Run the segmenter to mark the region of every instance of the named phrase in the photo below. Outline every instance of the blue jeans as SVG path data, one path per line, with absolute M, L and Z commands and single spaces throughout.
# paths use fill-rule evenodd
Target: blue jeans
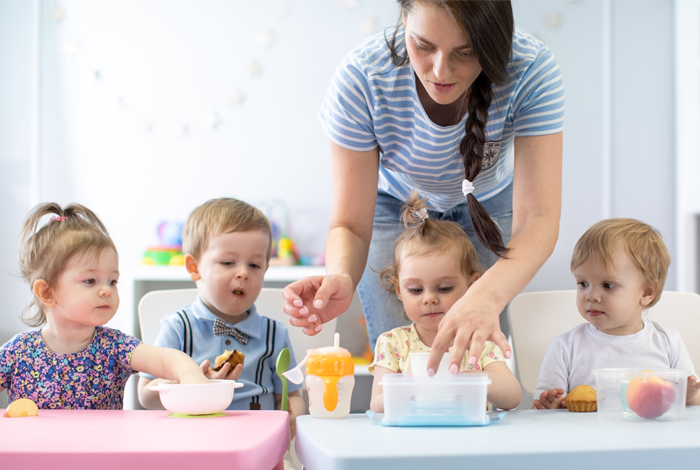
M 362 278 L 357 288 L 367 322 L 370 345 L 374 349 L 378 336 L 394 328 L 411 323 L 404 315 L 402 304 L 395 295 L 391 295 L 380 283 L 379 272 L 392 261 L 395 242 L 405 228 L 399 219 L 403 202 L 380 191 L 377 196 L 372 235 L 367 264 Z M 429 217 L 435 219 L 455 221 L 463 227 L 476 249 L 482 264 L 487 269 L 497 261 L 498 257 L 481 244 L 476 235 L 465 203 L 443 213 L 429 210 Z M 512 183 L 498 194 L 482 204 L 501 229 L 504 245 L 510 240 L 512 229 Z M 501 330 L 508 337 L 510 330 L 505 310 L 500 317 Z

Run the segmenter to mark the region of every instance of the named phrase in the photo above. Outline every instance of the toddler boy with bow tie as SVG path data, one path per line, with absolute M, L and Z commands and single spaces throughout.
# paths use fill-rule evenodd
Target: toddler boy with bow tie
M 161 329 L 154 345 L 178 349 L 190 355 L 202 368 L 206 376 L 212 379 L 224 379 L 237 380 L 245 385 L 234 394 L 234 400 L 228 409 L 280 409 L 282 384 L 274 369 L 278 354 L 285 347 L 292 351 L 287 329 L 283 324 L 258 314 L 254 304 L 262 288 L 264 274 L 269 264 L 272 240 L 270 223 L 262 212 L 246 203 L 232 198 L 212 199 L 198 207 L 190 214 L 183 230 L 183 247 L 186 268 L 199 291 L 198 300 L 179 311 L 166 315 L 161 321 Z M 147 389 L 152 382 L 162 380 L 142 373 L 139 382 L 139 400 L 146 409 L 162 409 L 158 393 Z M 232 369 L 227 362 L 218 372 L 209 367 L 216 357 L 234 348 L 245 355 L 245 363 Z M 301 386 L 289 382 L 289 408 L 292 437 L 296 415 L 304 413 L 305 408 L 299 392 Z M 297 366 L 292 352 L 290 367 Z

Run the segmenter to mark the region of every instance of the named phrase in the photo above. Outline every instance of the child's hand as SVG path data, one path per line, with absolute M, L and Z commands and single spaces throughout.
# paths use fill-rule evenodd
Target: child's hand
M 534 400 L 533 409 L 557 409 L 565 407 L 564 397 L 565 391 L 559 388 L 543 392 L 540 396 L 540 400 Z
M 239 363 L 232 371 L 229 363 L 225 363 L 219 371 L 215 371 L 210 368 L 210 363 L 208 360 L 204 360 L 200 366 L 203 372 L 207 378 L 212 379 L 221 379 L 232 380 L 237 381 L 242 373 L 243 365 Z
M 187 373 L 181 376 L 179 382 L 182 384 L 196 384 L 209 383 L 209 379 L 199 371 L 195 373 Z
M 686 400 L 686 404 L 691 405 L 695 405 L 700 404 L 700 395 L 697 394 L 700 390 L 700 382 L 695 375 L 688 376 Z

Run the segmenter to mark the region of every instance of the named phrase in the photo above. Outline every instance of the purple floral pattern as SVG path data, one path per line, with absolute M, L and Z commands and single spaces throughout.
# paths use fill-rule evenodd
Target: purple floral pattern
M 19 334 L 0 348 L 0 387 L 7 389 L 9 403 L 21 397 L 35 401 L 40 409 L 122 409 L 124 389 L 127 380 L 134 372 L 130 366 L 133 350 L 140 344 L 140 340 L 113 329 L 105 327 L 96 327 L 94 338 L 88 347 L 76 353 L 59 355 L 47 348 L 39 331 L 32 331 Z

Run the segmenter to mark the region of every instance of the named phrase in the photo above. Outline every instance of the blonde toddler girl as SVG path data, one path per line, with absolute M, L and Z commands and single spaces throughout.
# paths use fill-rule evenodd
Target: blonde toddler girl
M 191 358 L 179 351 L 145 345 L 138 339 L 104 326 L 115 314 L 119 305 L 117 286 L 119 276 L 117 251 L 103 224 L 92 211 L 78 204 L 72 204 L 64 208 L 54 203 L 44 203 L 35 207 L 25 220 L 21 236 L 20 267 L 32 290 L 33 300 L 23 313 L 22 319 L 29 326 L 43 328 L 18 334 L 0 348 L 0 391 L 7 389 L 9 402 L 22 398 L 32 399 L 41 409 L 122 409 L 124 388 L 127 380 L 136 370 L 187 383 L 204 383 L 208 381 L 200 368 Z M 37 230 L 42 218 L 53 215 L 48 223 Z
M 370 409 L 376 412 L 383 412 L 384 408 L 381 379 L 385 374 L 411 372 L 409 352 L 429 352 L 445 314 L 452 306 L 483 273 L 475 248 L 464 231 L 456 222 L 430 219 L 425 205 L 427 199 L 422 199 L 414 192 L 405 207 L 401 219 L 407 228 L 399 237 L 394 252 L 394 262 L 381 272 L 382 282 L 390 293 L 395 293 L 403 305 L 406 315 L 413 323 L 408 326 L 396 328 L 381 335 L 377 340 L 374 363 L 369 367 L 374 376 Z M 505 363 L 501 349 L 492 342 L 487 341 L 476 364 L 470 365 L 467 361 L 469 350 L 465 353 L 460 369 L 453 363 L 449 373 L 484 371 L 492 381 L 488 391 L 488 401 L 493 406 L 504 409 L 512 409 L 520 403 L 521 387 Z

